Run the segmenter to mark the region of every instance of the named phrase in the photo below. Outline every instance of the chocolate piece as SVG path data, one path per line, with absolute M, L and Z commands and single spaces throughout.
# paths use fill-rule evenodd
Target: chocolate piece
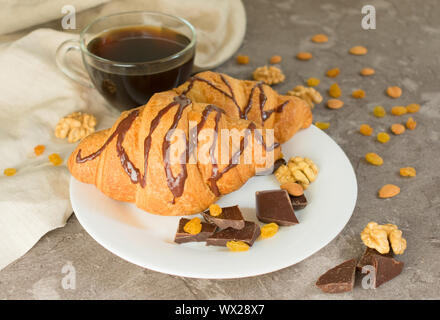
M 217 216 L 212 216 L 208 210 L 203 212 L 203 216 L 207 222 L 217 225 L 221 229 L 225 229 L 230 227 L 234 229 L 238 229 L 239 230 L 244 228 L 245 224 L 242 214 L 238 206 L 233 206 L 229 207 L 222 208 L 222 213 Z
M 260 234 L 260 228 L 255 222 L 245 221 L 245 226 L 240 230 L 235 229 L 231 228 L 224 229 L 215 233 L 209 237 L 206 241 L 207 245 L 226 246 L 227 241 L 242 241 L 246 243 L 251 247 Z
M 308 202 L 304 194 L 300 196 L 293 196 L 289 194 L 290 199 L 294 210 L 299 210 L 303 209 L 307 206 Z
M 372 255 L 372 260 L 373 264 L 372 264 L 376 271 L 376 275 L 373 279 L 374 288 L 376 288 L 392 279 L 397 276 L 401 273 L 403 269 L 404 263 L 397 260 L 393 258 L 380 255 Z
M 285 165 L 287 164 L 286 160 L 282 158 L 278 159 L 274 162 L 273 170 L 273 173 L 275 173 L 278 169 L 280 166 Z
M 377 251 L 377 250 L 367 247 L 366 248 L 364 252 L 357 265 L 357 269 L 361 272 L 362 272 L 362 268 L 366 265 L 373 265 L 372 258 L 372 257 L 374 254 L 392 258 L 393 256 L 391 249 L 390 252 L 386 254 L 382 254 Z M 369 273 L 369 270 L 368 272 L 365 273 Z
M 327 272 L 320 276 L 316 283 L 316 284 L 323 292 L 330 293 L 339 293 L 351 291 L 354 287 L 356 266 L 356 259 L 352 259 L 347 261 L 346 261 L 335 267 L 327 271 Z
M 299 223 L 294 213 L 294 210 L 288 194 L 286 190 L 270 190 L 266 191 L 256 191 L 256 202 L 257 218 L 261 221 L 267 223 L 275 222 L 279 225 L 284 226 L 293 225 Z
M 190 219 L 182 218 L 181 218 L 179 222 L 178 230 L 177 230 L 174 241 L 177 243 L 195 242 L 199 242 L 206 241 L 206 239 L 214 233 L 217 228 L 216 226 L 209 223 L 203 222 L 202 223 L 202 229 L 200 233 L 194 235 L 186 232 L 184 231 L 184 227 L 186 223 L 190 221 Z

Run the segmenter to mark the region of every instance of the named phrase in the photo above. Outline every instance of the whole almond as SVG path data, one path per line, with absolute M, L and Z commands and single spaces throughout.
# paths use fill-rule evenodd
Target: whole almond
M 271 57 L 269 61 L 272 64 L 277 64 L 281 62 L 282 61 L 282 57 L 278 55 L 275 55 Z
M 387 88 L 386 92 L 389 97 L 394 98 L 398 98 L 400 97 L 402 93 L 402 89 L 399 87 L 395 86 L 391 86 Z
M 385 184 L 379 191 L 379 197 L 382 198 L 390 198 L 395 196 L 399 194 L 400 193 L 400 189 L 398 186 L 390 184 Z
M 368 52 L 367 48 L 366 48 L 363 46 L 357 46 L 353 47 L 349 50 L 350 54 L 357 55 L 364 55 Z
M 331 109 L 340 109 L 344 104 L 344 102 L 338 99 L 329 99 L 327 102 L 327 107 Z
M 300 52 L 296 55 L 297 59 L 307 61 L 305 60 L 310 60 L 312 58 L 312 54 L 308 52 Z
M 375 70 L 371 68 L 363 68 L 360 72 L 361 75 L 364 76 L 369 76 L 374 74 L 375 72 Z
M 324 34 L 317 34 L 315 35 L 311 38 L 312 42 L 319 43 L 323 43 L 328 42 L 328 37 Z
M 288 182 L 281 185 L 280 188 L 286 190 L 290 195 L 295 196 L 299 196 L 303 195 L 304 191 L 303 187 L 300 184 L 292 182 Z

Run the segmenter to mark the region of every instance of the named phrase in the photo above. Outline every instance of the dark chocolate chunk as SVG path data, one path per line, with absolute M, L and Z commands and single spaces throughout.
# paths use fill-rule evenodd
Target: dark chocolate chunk
M 386 254 L 382 254 L 377 251 L 377 250 L 367 247 L 366 248 L 364 252 L 357 265 L 357 269 L 361 272 L 362 272 L 362 268 L 366 265 L 373 265 L 372 258 L 373 255 L 379 255 L 392 258 L 393 256 L 391 249 L 390 252 Z
M 202 229 L 200 233 L 194 235 L 186 232 L 184 231 L 184 227 L 186 223 L 190 221 L 190 219 L 182 218 L 181 218 L 179 222 L 178 230 L 177 230 L 174 241 L 177 243 L 196 242 L 200 242 L 204 241 L 216 231 L 217 227 L 214 225 L 209 223 L 203 222 L 202 223 Z
M 299 210 L 303 209 L 307 206 L 308 202 L 304 194 L 300 196 L 293 196 L 289 194 L 290 199 L 294 210 Z
M 275 173 L 278 169 L 280 166 L 285 165 L 286 165 L 286 160 L 282 158 L 278 159 L 274 162 L 273 170 L 273 173 Z
M 222 213 L 217 216 L 211 216 L 209 210 L 203 212 L 203 216 L 207 222 L 217 225 L 221 229 L 225 229 L 230 227 L 234 229 L 238 229 L 239 230 L 244 228 L 245 224 L 242 214 L 238 206 L 228 207 L 222 208 Z
M 284 226 L 293 225 L 299 223 L 294 213 L 294 210 L 288 194 L 286 190 L 277 189 L 279 190 L 257 191 L 256 194 L 256 202 L 257 218 L 261 221 L 267 223 L 275 222 L 279 225 Z
M 400 274 L 403 269 L 404 263 L 397 260 L 391 257 L 380 255 L 372 254 L 372 265 L 376 271 L 375 277 L 372 277 L 374 289 L 394 278 Z
M 327 272 L 320 276 L 315 285 L 320 288 L 323 292 L 330 293 L 338 293 L 347 292 L 352 290 L 354 285 L 355 279 L 356 263 L 356 259 L 351 259 L 327 271 Z
M 242 241 L 246 243 L 251 247 L 260 234 L 260 228 L 255 222 L 245 221 L 245 226 L 240 230 L 235 229 L 231 228 L 224 229 L 217 232 L 210 236 L 206 241 L 207 245 L 222 246 L 226 246 L 227 241 Z

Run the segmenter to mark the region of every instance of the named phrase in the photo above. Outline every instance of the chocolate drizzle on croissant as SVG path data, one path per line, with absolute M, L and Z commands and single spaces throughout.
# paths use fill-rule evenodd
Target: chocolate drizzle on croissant
M 69 160 L 69 169 L 75 177 L 81 181 L 94 184 L 106 194 L 118 200 L 134 202 L 142 209 L 155 213 L 167 215 L 190 214 L 203 210 L 218 197 L 236 190 L 248 179 L 253 176 L 258 168 L 262 168 L 265 164 L 258 164 L 252 160 L 251 166 L 241 166 L 240 159 L 249 145 L 252 139 L 268 153 L 279 147 L 278 141 L 286 141 L 295 132 L 302 127 L 307 127 L 311 121 L 311 115 L 307 106 L 296 98 L 280 96 L 269 87 L 260 83 L 237 80 L 220 74 L 205 72 L 190 79 L 187 83 L 174 90 L 158 94 L 151 103 L 151 111 L 148 105 L 127 112 L 111 132 L 97 132 L 85 139 L 78 147 Z M 238 146 L 233 150 L 226 163 L 221 165 L 217 162 L 216 155 L 220 141 L 219 132 L 221 128 L 237 128 L 242 131 Z M 171 163 L 172 141 L 171 136 L 178 127 L 181 119 L 193 119 L 198 118 L 195 128 L 186 127 L 184 137 L 185 150 L 177 155 L 178 165 Z M 197 136 L 206 127 L 208 122 L 214 133 L 208 149 L 209 153 L 208 163 L 202 163 L 199 159 L 195 164 L 189 161 L 200 141 Z M 275 129 L 275 142 L 268 147 L 260 129 Z M 116 140 L 115 149 L 107 151 L 100 162 L 82 165 L 101 156 L 106 148 Z M 113 168 L 106 163 L 114 164 L 118 162 L 122 165 L 123 170 Z M 145 135 L 142 146 L 137 143 L 139 135 Z M 155 151 L 150 153 L 153 147 L 153 139 L 164 139 L 159 143 L 154 142 Z M 94 152 L 86 156 L 81 156 L 83 149 Z M 281 113 L 281 117 L 272 118 L 272 113 Z M 238 166 L 233 175 L 227 173 Z M 135 163 L 142 166 L 143 172 L 136 167 Z M 234 103 L 222 100 L 222 95 Z M 128 132 L 133 126 L 138 132 Z M 201 86 L 195 85 L 196 81 L 205 84 Z M 144 130 L 144 121 L 150 122 Z M 276 138 L 277 129 L 281 138 Z M 130 179 L 122 180 L 126 174 Z M 130 159 L 124 147 L 130 152 Z M 233 107 L 237 106 L 238 116 Z M 169 192 L 173 195 L 170 203 Z M 257 108 L 258 112 L 254 112 L 251 108 Z M 276 158 L 281 153 L 277 149 Z M 130 186 L 138 183 L 138 187 Z M 257 99 L 252 98 L 258 93 Z M 247 92 L 244 97 L 241 92 Z M 155 115 L 150 114 L 154 109 Z M 135 120 L 142 117 L 142 121 Z M 162 169 L 162 173 L 155 174 Z
M 81 149 L 77 152 L 76 163 L 82 163 L 94 159 L 101 154 L 101 153 L 116 136 L 117 140 L 116 148 L 123 167 L 133 183 L 139 183 L 144 188 L 146 183 L 148 168 L 148 162 L 151 145 L 152 135 L 157 127 L 162 117 L 172 108 L 178 105 L 178 109 L 174 116 L 173 123 L 167 132 L 171 132 L 176 128 L 184 109 L 191 104 L 191 100 L 182 95 L 174 98 L 174 101 L 161 110 L 152 121 L 149 132 L 144 141 L 144 176 L 140 172 L 129 159 L 122 145 L 126 132 L 130 129 L 131 125 L 140 113 L 138 109 L 133 111 L 124 119 L 119 124 L 116 129 L 99 150 L 83 158 L 81 156 Z M 240 148 L 232 155 L 227 166 L 221 170 L 219 170 L 215 152 L 218 135 L 218 126 L 221 116 L 225 112 L 215 105 L 207 105 L 202 113 L 202 117 L 196 128 L 198 134 L 200 133 L 211 112 L 216 112 L 214 132 L 214 138 L 209 150 L 212 168 L 212 176 L 209 178 L 211 191 L 218 197 L 221 195 L 216 182 L 227 172 L 239 164 L 239 159 L 248 145 L 249 136 L 254 132 L 257 142 L 267 151 L 272 151 L 280 145 L 277 142 L 268 148 L 265 143 L 255 124 L 252 121 L 248 126 L 244 136 L 240 142 Z M 173 202 L 182 195 L 187 175 L 187 169 L 186 165 L 188 161 L 190 152 L 188 141 L 185 136 L 186 151 L 181 154 L 180 158 L 181 169 L 178 175 L 174 177 L 171 167 L 169 158 L 170 146 L 170 139 L 165 135 L 162 148 L 164 163 L 168 186 L 173 195 Z
M 128 175 L 133 183 L 139 183 L 140 172 L 139 171 L 130 160 L 125 150 L 122 145 L 125 135 L 130 128 L 132 124 L 139 114 L 139 110 L 137 109 L 130 113 L 127 117 L 120 122 L 115 130 L 101 147 L 95 152 L 85 157 L 81 157 L 81 150 L 80 148 L 76 156 L 76 163 L 83 163 L 92 160 L 99 156 L 102 152 L 113 139 L 117 137 L 116 149 L 122 165 L 125 171 Z
M 202 78 L 198 76 L 194 76 L 190 78 L 188 87 L 181 94 L 186 95 L 193 89 L 194 82 L 198 81 L 203 82 L 207 84 L 212 88 L 218 91 L 233 101 L 234 104 L 236 105 L 239 116 L 242 119 L 248 120 L 248 114 L 253 106 L 252 102 L 252 98 L 254 94 L 256 89 L 259 89 L 259 106 L 261 117 L 261 124 L 263 124 L 274 112 L 278 113 L 282 112 L 284 107 L 288 104 L 289 100 L 284 101 L 279 105 L 273 109 L 269 110 L 263 110 L 267 100 L 267 97 L 264 91 L 264 82 L 257 82 L 252 88 L 249 95 L 247 104 L 243 110 L 242 110 L 235 97 L 234 92 L 230 84 L 223 74 L 220 74 L 220 78 L 223 82 L 229 89 L 230 93 L 227 92 L 218 87 L 212 82 L 206 79 Z

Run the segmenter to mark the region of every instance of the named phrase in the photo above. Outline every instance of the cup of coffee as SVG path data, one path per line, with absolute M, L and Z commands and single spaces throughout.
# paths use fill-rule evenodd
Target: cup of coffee
M 127 110 L 145 104 L 154 93 L 171 89 L 185 82 L 189 77 L 192 71 L 195 54 L 196 35 L 194 27 L 184 19 L 174 16 L 157 12 L 138 11 L 115 14 L 99 18 L 92 22 L 81 31 L 79 40 L 67 40 L 60 45 L 56 54 L 57 65 L 67 76 L 85 86 L 95 88 L 103 95 L 110 104 L 120 110 Z M 81 51 L 83 63 L 88 73 L 90 80 L 69 64 L 67 57 L 71 50 Z

